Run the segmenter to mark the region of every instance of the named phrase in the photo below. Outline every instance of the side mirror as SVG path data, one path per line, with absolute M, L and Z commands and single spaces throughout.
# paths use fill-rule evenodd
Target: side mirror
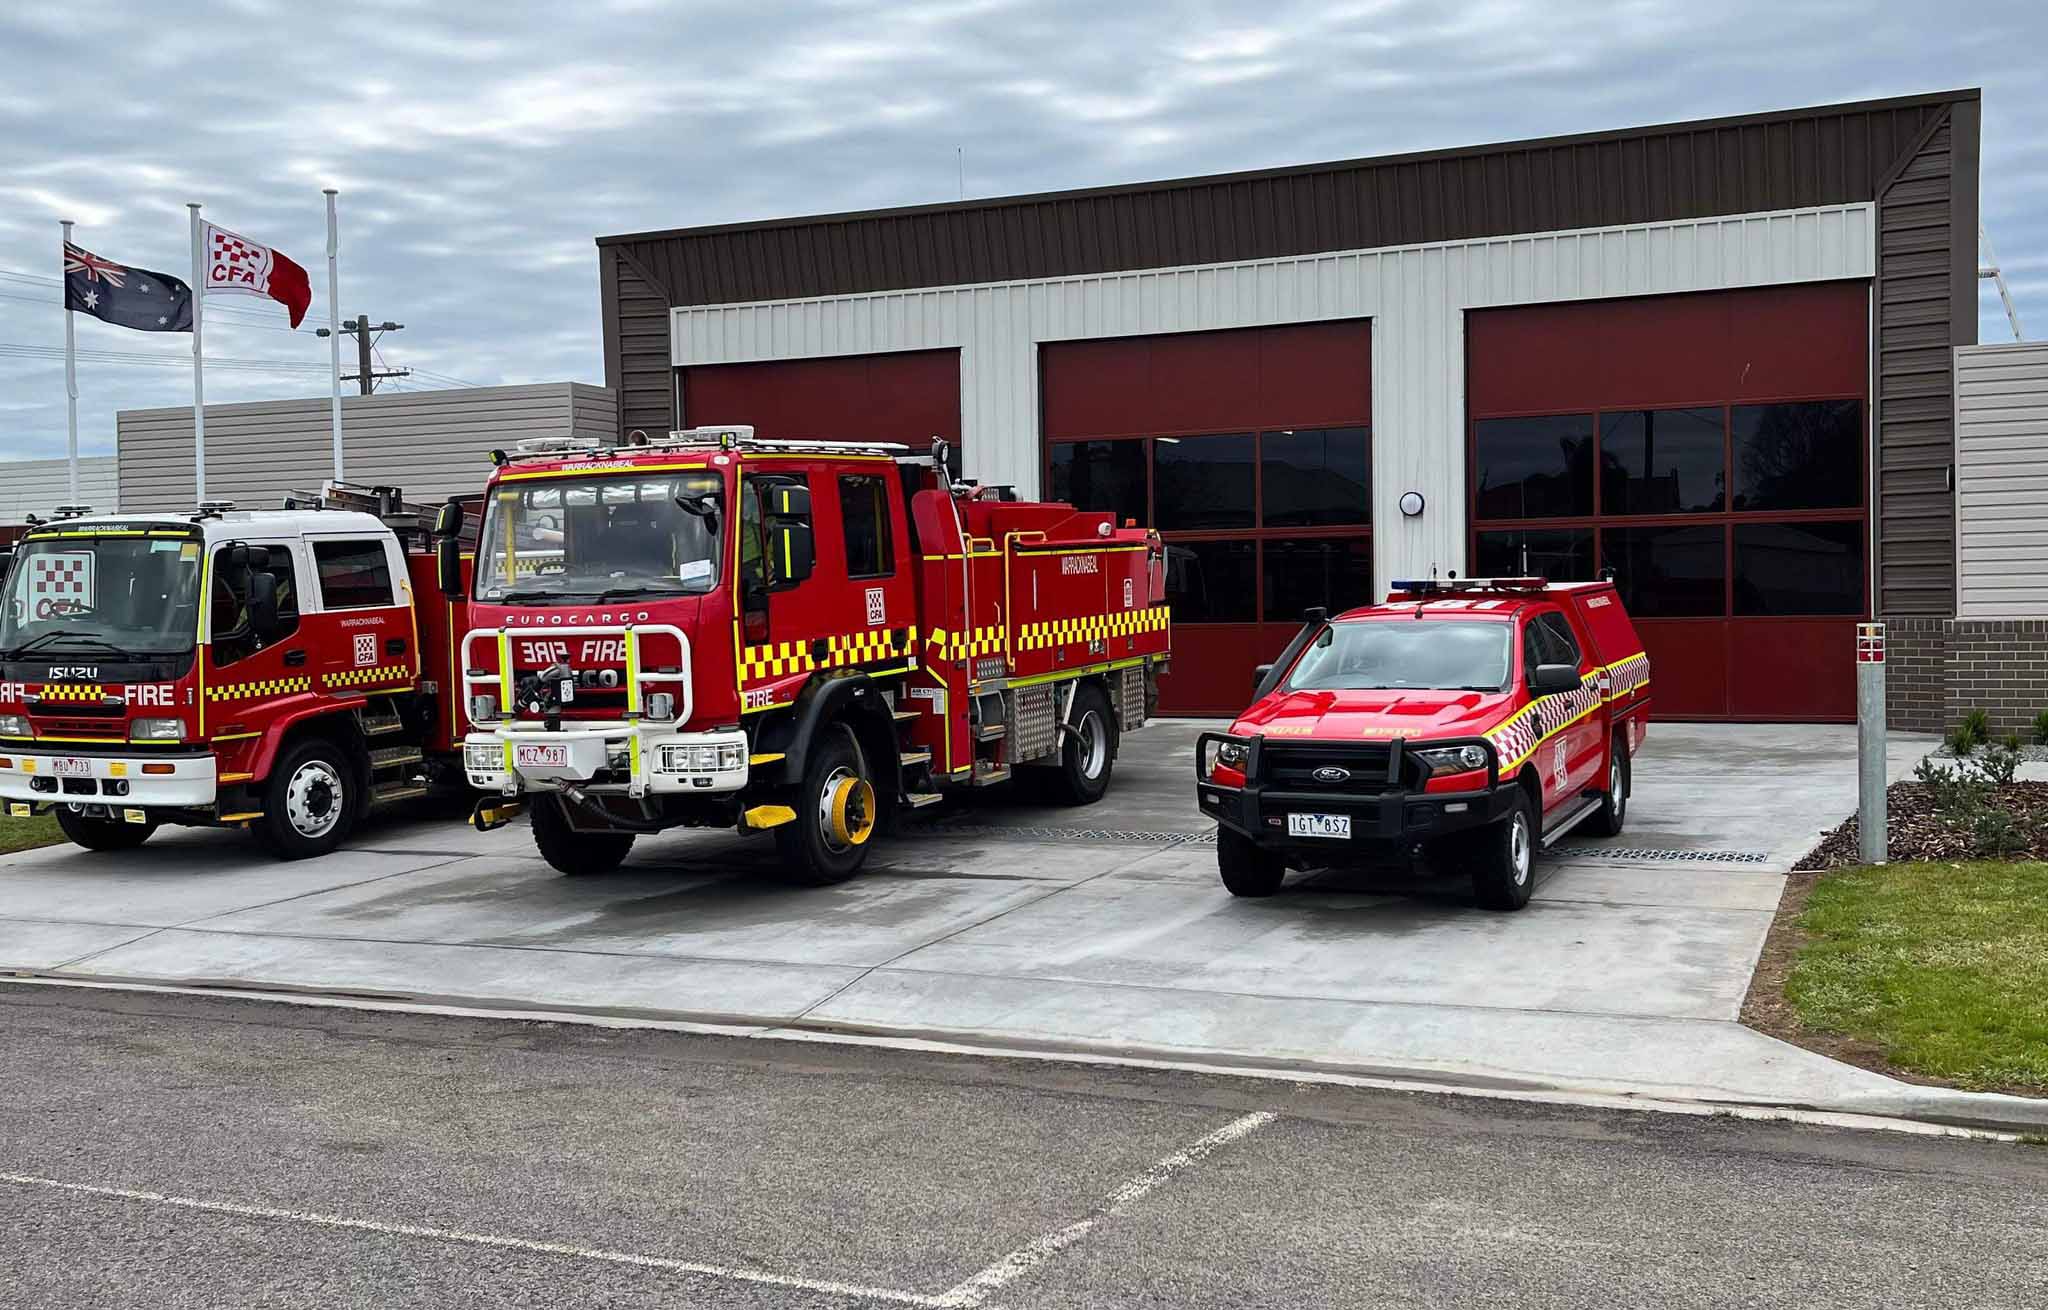
M 250 549 L 245 543 L 235 542 L 224 548 L 222 555 L 227 565 L 237 570 L 249 567 L 251 559 Z
M 438 541 L 459 538 L 464 527 L 465 519 L 463 507 L 458 501 L 451 499 L 442 505 L 437 512 L 432 533 Z
M 460 541 L 456 535 L 437 535 L 436 556 L 439 588 L 445 598 L 452 601 L 462 598 L 463 590 L 461 574 Z M 444 506 L 444 511 L 453 506 Z
M 778 517 L 770 520 L 771 535 L 770 548 L 772 553 L 771 570 L 778 586 L 787 586 L 799 583 L 811 576 L 814 570 L 814 538 L 811 524 L 807 520 Z M 809 497 L 806 491 L 804 497 L 807 503 Z
M 1275 665 L 1270 663 L 1256 665 L 1253 671 L 1253 685 L 1255 696 L 1260 688 L 1271 675 Z
M 1537 696 L 1569 693 L 1579 690 L 1584 682 L 1577 667 L 1569 664 L 1547 664 L 1538 666 L 1528 675 L 1528 686 L 1531 694 Z
M 768 493 L 768 512 L 769 517 L 810 519 L 812 511 L 811 496 L 808 487 L 797 483 L 780 483 L 770 487 Z
M 251 632 L 261 640 L 267 640 L 276 635 L 280 627 L 277 596 L 277 578 L 268 572 L 255 572 L 250 575 L 247 611 Z

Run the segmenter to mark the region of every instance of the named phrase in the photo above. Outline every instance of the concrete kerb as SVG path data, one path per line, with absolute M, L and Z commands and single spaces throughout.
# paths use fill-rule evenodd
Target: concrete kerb
M 1920 1086 L 1883 1078 L 1897 1089 L 1798 1101 L 1651 1092 L 1596 1082 L 1571 1083 L 1511 1073 L 1329 1061 L 1291 1061 L 1223 1052 L 1081 1041 L 1061 1042 L 975 1036 L 954 1031 L 704 1012 L 544 1007 L 510 998 L 421 996 L 367 991 L 345 994 L 239 982 L 65 976 L 62 972 L 0 971 L 0 983 L 209 996 L 312 1006 L 693 1033 L 798 1042 L 819 1042 L 1008 1059 L 1024 1059 L 1182 1071 L 1209 1075 L 1348 1085 L 1405 1092 L 1691 1115 L 1719 1115 L 1888 1131 L 1957 1133 L 2015 1140 L 2048 1136 L 2048 1100 Z M 1756 1034 L 1793 1052 L 1801 1049 Z

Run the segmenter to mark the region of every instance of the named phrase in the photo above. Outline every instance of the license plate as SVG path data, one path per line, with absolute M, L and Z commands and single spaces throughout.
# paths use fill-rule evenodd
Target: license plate
M 1351 817 L 1347 815 L 1312 813 L 1290 813 L 1287 817 L 1289 837 L 1348 839 L 1351 835 Z
M 515 750 L 515 765 L 519 767 L 541 767 L 564 768 L 569 765 L 569 751 L 567 745 L 516 745 Z
M 91 777 L 90 759 L 78 757 L 58 757 L 52 760 L 52 772 L 58 777 Z

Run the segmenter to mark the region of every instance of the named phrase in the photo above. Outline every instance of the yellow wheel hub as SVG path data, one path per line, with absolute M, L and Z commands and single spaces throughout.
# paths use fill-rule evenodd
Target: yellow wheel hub
M 836 782 L 830 794 L 828 812 L 832 833 L 839 843 L 849 846 L 863 845 L 873 832 L 875 809 L 873 788 L 864 780 L 857 777 L 843 777 Z

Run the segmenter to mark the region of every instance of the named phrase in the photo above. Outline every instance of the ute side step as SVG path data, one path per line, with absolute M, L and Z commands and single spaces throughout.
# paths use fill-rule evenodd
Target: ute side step
M 928 765 L 932 759 L 932 753 L 927 749 L 917 749 L 902 752 L 899 757 L 900 764 L 905 767 Z
M 972 786 L 988 786 L 1008 780 L 1011 776 L 1011 770 L 1008 765 L 986 761 L 976 763 L 971 781 Z
M 1601 806 L 1603 798 L 1596 796 L 1589 799 L 1569 812 L 1555 824 L 1548 828 L 1540 840 L 1539 847 L 1546 849 L 1566 835 L 1583 819 Z
M 422 781 L 401 780 L 380 785 L 371 789 L 370 798 L 373 803 L 386 803 L 428 795 L 432 789 Z
M 366 737 L 382 736 L 405 731 L 405 721 L 395 713 L 384 716 L 377 716 L 365 713 L 360 716 L 361 729 Z

